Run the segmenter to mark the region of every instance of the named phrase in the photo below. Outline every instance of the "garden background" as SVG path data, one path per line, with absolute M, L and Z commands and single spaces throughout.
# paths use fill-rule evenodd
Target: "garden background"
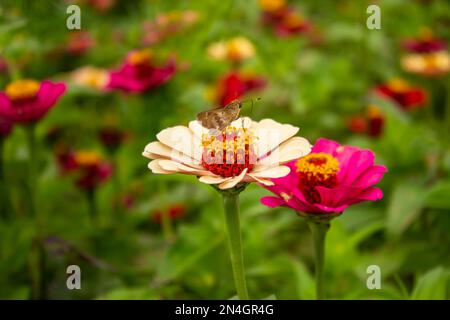
M 30 154 L 23 125 L 1 132 L 2 160 L 0 242 L 0 299 L 229 299 L 235 294 L 226 247 L 221 200 L 213 188 L 188 175 L 152 175 L 141 152 L 160 130 L 194 120 L 197 113 L 237 98 L 253 99 L 253 106 L 245 102 L 241 113 L 256 120 L 268 118 L 300 127 L 300 134 L 312 143 L 320 136 L 375 151 L 377 161 L 389 170 L 379 185 L 385 196 L 379 201 L 354 205 L 333 221 L 327 240 L 325 279 L 329 299 L 445 299 L 449 298 L 450 158 L 450 106 L 448 64 L 408 65 L 407 54 L 446 53 L 445 43 L 450 37 L 450 3 L 444 0 L 334 1 L 211 1 L 123 1 L 115 0 L 46 1 L 2 0 L 0 4 L 0 87 L 3 92 L 9 83 L 20 78 L 65 82 L 67 89 L 53 109 L 36 124 L 36 150 Z M 241 227 L 250 298 L 314 299 L 313 252 L 306 222 L 288 208 L 267 209 L 259 200 L 270 192 L 252 183 L 241 197 Z M 108 71 L 117 69 L 131 51 L 145 48 L 140 57 L 151 56 L 151 62 L 168 73 L 148 89 L 130 93 L 118 88 L 104 89 Z M 95 188 L 88 188 L 80 181 L 82 173 L 70 170 L 71 159 L 105 165 L 105 174 L 93 181 Z M 77 264 L 82 270 L 81 290 L 68 290 L 66 267 Z M 81 7 L 81 30 L 68 30 L 66 9 L 71 3 Z M 370 30 L 366 25 L 368 5 L 377 4 L 381 10 L 381 29 Z M 381 290 L 367 289 L 367 266 L 378 265 L 381 271 Z M 30 193 L 34 193 L 36 216 L 29 215 Z M 36 276 L 36 252 L 40 252 L 41 274 Z M 418 50 L 414 41 L 432 43 L 424 50 Z M 30 184 L 30 158 L 37 170 Z M 281 7 L 286 8 L 286 17 L 274 14 Z M 38 277 L 41 288 L 33 288 Z

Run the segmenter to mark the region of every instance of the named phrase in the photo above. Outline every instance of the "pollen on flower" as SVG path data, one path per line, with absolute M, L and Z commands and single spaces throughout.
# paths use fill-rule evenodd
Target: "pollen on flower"
M 11 100 L 16 101 L 21 101 L 31 99 L 35 97 L 40 88 L 40 83 L 36 81 L 27 79 L 18 80 L 11 83 L 7 86 L 5 90 L 6 94 Z
M 144 49 L 142 50 L 131 52 L 128 58 L 128 62 L 133 65 L 140 65 L 149 64 L 152 58 L 152 51 L 149 49 Z
M 312 153 L 299 159 L 296 164 L 298 176 L 299 176 L 299 188 L 302 192 L 308 202 L 313 203 L 318 203 L 321 201 L 319 192 L 314 188 L 320 186 L 331 188 L 337 185 L 337 180 L 336 176 L 339 169 L 339 161 L 331 155 L 326 153 Z
M 241 174 L 244 169 L 251 171 L 256 163 L 256 155 L 254 143 L 255 139 L 248 129 L 242 128 L 236 128 L 232 126 L 228 126 L 225 130 L 217 134 L 203 134 L 202 139 L 203 152 L 202 157 L 202 166 L 209 171 L 217 175 L 224 177 L 232 177 Z

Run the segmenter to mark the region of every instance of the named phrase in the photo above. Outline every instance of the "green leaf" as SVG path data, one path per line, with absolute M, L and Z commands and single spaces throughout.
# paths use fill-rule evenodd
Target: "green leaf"
M 405 183 L 397 186 L 393 191 L 387 213 L 387 219 L 386 223 L 387 233 L 392 236 L 398 236 L 404 232 L 412 222 L 416 219 L 424 205 L 424 195 L 423 188 L 419 185 L 412 183 Z
M 431 188 L 426 197 L 426 206 L 431 208 L 440 209 L 450 209 L 450 181 L 445 181 L 437 184 Z
M 412 294 L 411 299 L 416 300 L 441 300 L 448 299 L 448 295 L 447 292 L 448 288 L 448 284 L 450 277 L 450 272 L 442 267 L 438 267 L 433 269 L 420 277 L 417 282 Z

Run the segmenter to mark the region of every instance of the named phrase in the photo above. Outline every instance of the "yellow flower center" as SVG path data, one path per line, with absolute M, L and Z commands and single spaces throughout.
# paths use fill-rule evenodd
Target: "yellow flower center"
M 27 79 L 18 80 L 11 83 L 7 86 L 5 90 L 6 94 L 11 100 L 16 101 L 26 100 L 34 98 L 37 94 L 40 88 L 40 83 L 36 81 Z
M 128 58 L 128 62 L 133 65 L 139 65 L 148 64 L 150 63 L 153 56 L 152 50 L 148 49 L 144 49 L 142 50 L 131 52 Z
M 101 157 L 97 152 L 93 151 L 78 151 L 75 155 L 75 160 L 79 165 L 84 166 L 96 165 L 100 162 L 102 158 Z
M 229 126 L 217 135 L 203 134 L 202 139 L 203 152 L 202 157 L 202 166 L 213 173 L 225 177 L 231 177 L 239 175 L 245 169 L 251 172 L 256 162 L 256 154 L 254 144 L 254 136 L 250 133 L 248 129 L 242 128 L 237 128 Z
M 299 159 L 296 164 L 298 176 L 299 176 L 299 188 L 305 197 L 305 199 L 311 203 L 319 203 L 321 199 L 319 193 L 314 187 L 321 186 L 331 188 L 337 185 L 337 173 L 339 170 L 339 161 L 331 155 L 326 153 L 312 153 Z

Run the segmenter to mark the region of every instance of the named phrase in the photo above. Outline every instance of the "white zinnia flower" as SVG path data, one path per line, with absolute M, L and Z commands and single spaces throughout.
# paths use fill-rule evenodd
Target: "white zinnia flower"
M 180 173 L 198 176 L 202 183 L 218 185 L 219 189 L 229 189 L 242 182 L 256 182 L 266 185 L 273 185 L 270 179 L 284 177 L 290 172 L 290 168 L 283 164 L 306 155 L 310 152 L 311 146 L 307 140 L 301 137 L 293 137 L 300 129 L 288 124 L 282 124 L 270 119 L 265 119 L 257 122 L 245 117 L 236 120 L 222 132 L 214 133 L 203 127 L 199 121 L 191 121 L 188 126 L 176 126 L 165 129 L 157 134 L 158 141 L 149 143 L 145 148 L 143 155 L 152 160 L 148 166 L 152 172 L 162 174 Z

